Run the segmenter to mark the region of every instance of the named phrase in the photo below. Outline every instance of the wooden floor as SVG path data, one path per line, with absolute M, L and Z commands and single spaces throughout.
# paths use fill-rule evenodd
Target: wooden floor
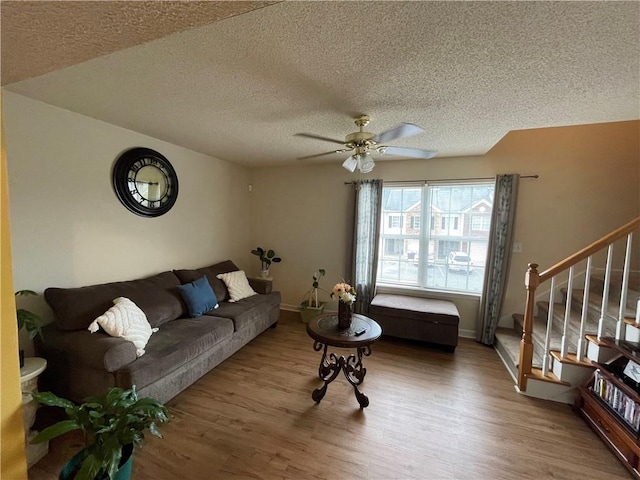
M 277 328 L 268 330 L 167 404 L 173 417 L 170 423 L 161 426 L 164 439 L 149 436 L 143 448 L 135 451 L 133 476 L 134 480 L 247 478 L 254 479 L 571 479 L 627 479 L 631 476 L 586 424 L 565 405 L 530 398 L 515 393 L 513 383 L 494 350 L 463 338 L 454 355 L 420 345 L 384 339 L 374 345 L 373 353 L 363 361 L 368 371 L 362 390 L 370 399 L 370 407 L 360 411 L 351 387 L 341 375 L 329 387 L 325 398 L 317 405 L 311 400 L 311 391 L 322 383 L 316 378 L 320 353 L 313 350 L 311 341 L 297 315 L 284 312 Z M 71 434 L 51 444 L 50 454 L 29 470 L 29 480 L 54 480 L 64 462 L 79 449 L 78 436 Z

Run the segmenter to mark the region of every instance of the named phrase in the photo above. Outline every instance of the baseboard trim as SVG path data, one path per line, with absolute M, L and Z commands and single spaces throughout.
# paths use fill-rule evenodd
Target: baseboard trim
M 476 332 L 475 330 L 463 329 L 459 329 L 458 336 L 463 338 L 476 339 Z

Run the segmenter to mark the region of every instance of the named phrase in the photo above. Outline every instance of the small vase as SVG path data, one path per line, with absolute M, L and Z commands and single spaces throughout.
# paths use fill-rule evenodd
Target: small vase
M 338 301 L 338 329 L 348 329 L 351 325 L 352 318 L 351 305 L 346 303 L 342 301 Z

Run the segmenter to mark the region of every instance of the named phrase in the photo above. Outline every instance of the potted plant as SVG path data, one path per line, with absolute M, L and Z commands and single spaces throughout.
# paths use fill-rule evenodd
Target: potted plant
M 325 275 L 325 269 L 320 269 L 314 273 L 312 287 L 304 294 L 304 299 L 300 305 L 300 313 L 302 322 L 307 323 L 317 316 L 322 314 L 325 306 L 326 302 L 318 302 L 318 290 L 326 291 L 320 288 L 319 285 L 320 278 Z
M 134 386 L 129 390 L 112 386 L 105 395 L 88 398 L 79 406 L 50 392 L 32 393 L 33 398 L 42 405 L 64 408 L 68 418 L 46 428 L 33 438 L 32 443 L 38 443 L 52 439 L 70 431 L 81 429 L 84 435 L 85 448 L 76 454 L 65 466 L 60 475 L 59 479 L 92 480 L 98 479 L 123 480 L 130 478 L 134 446 L 141 446 L 145 430 L 158 437 L 163 437 L 157 429 L 156 422 L 168 422 L 168 412 L 163 404 L 152 398 L 139 399 Z
M 37 335 L 42 339 L 42 320 L 38 315 L 28 310 L 21 308 L 16 308 L 17 326 L 19 331 L 24 328 L 28 334 L 30 339 L 34 339 Z M 21 296 L 37 296 L 36 292 L 29 290 L 20 290 L 14 293 L 16 297 Z M 19 349 L 20 361 L 20 368 L 24 367 L 24 349 Z
M 261 277 L 265 278 L 269 276 L 269 270 L 271 263 L 281 263 L 281 258 L 276 256 L 276 255 L 273 249 L 266 250 L 260 247 L 256 247 L 258 248 L 251 250 L 251 253 L 259 257 L 261 262 Z

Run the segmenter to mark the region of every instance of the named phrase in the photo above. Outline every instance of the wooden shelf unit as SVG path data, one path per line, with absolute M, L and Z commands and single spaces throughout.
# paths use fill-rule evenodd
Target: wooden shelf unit
M 620 341 L 606 337 L 601 339 L 604 344 L 620 354 L 607 362 L 599 364 L 594 362 L 596 369 L 588 382 L 578 388 L 574 408 L 636 478 L 640 479 L 640 386 L 624 375 L 623 371 L 629 360 L 640 365 L 640 343 Z

